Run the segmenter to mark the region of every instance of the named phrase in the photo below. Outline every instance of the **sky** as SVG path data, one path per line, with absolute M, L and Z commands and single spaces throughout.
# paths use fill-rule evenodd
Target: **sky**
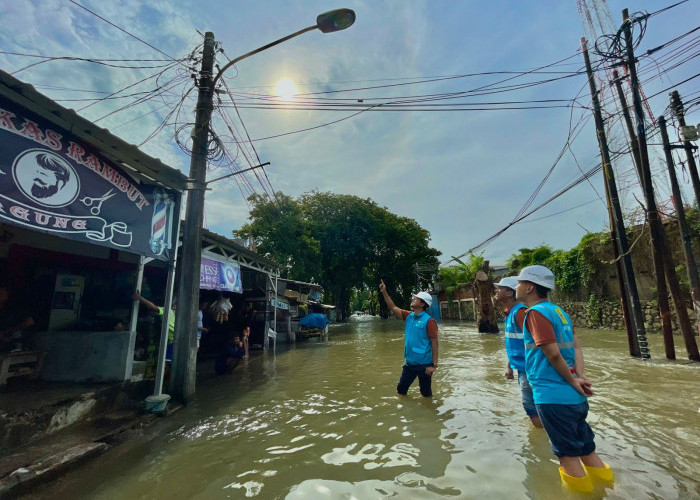
M 369 198 L 396 214 L 412 218 L 431 233 L 431 245 L 441 251 L 443 264 L 481 244 L 510 224 L 530 201 L 528 211 L 542 205 L 600 162 L 580 44 L 583 30 L 575 0 L 494 1 L 347 0 L 340 4 L 326 1 L 142 0 L 27 0 L 0 2 L 0 68 L 127 141 L 186 174 L 189 170 L 188 141 L 197 96 L 192 77 L 200 64 L 187 56 L 201 52 L 202 33 L 212 31 L 219 43 L 218 67 L 234 58 L 315 23 L 317 14 L 343 6 L 355 10 L 357 22 L 345 31 L 324 34 L 316 29 L 244 60 L 225 72 L 212 126 L 228 156 L 209 165 L 208 180 L 260 163 L 271 162 L 266 168 L 213 183 L 206 195 L 205 227 L 226 237 L 248 221 L 248 195 L 282 193 L 296 197 L 312 190 Z M 602 175 L 599 171 L 476 250 L 494 264 L 502 264 L 520 248 L 546 244 L 566 250 L 576 245 L 587 232 L 603 231 L 609 226 Z M 698 37 L 699 1 L 691 0 L 649 18 L 637 55 L 686 35 L 639 61 L 640 78 L 652 112 L 659 117 L 668 105 L 669 88 L 677 89 L 686 103 L 698 98 L 700 83 L 697 73 Z M 636 211 L 641 196 L 628 154 L 614 161 L 625 211 Z M 676 1 L 606 2 L 615 28 L 620 26 L 622 8 L 655 13 Z M 656 147 L 650 153 L 660 206 L 668 205 L 671 192 L 663 170 L 662 151 Z M 625 149 L 625 138 L 613 116 L 610 143 L 614 153 Z M 275 96 L 275 86 L 288 78 L 297 88 L 294 98 Z M 693 202 L 689 176 L 679 171 L 686 202 Z M 83 61 L 29 57 L 38 55 L 99 60 L 112 66 Z M 697 104 L 686 111 L 688 124 L 700 123 Z M 616 112 L 605 90 L 606 115 Z M 607 80 L 600 71 L 599 85 Z M 676 141 L 677 130 L 668 133 Z

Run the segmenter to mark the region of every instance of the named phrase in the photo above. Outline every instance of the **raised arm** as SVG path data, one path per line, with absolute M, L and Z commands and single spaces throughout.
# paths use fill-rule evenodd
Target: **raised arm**
M 386 286 L 382 279 L 379 288 L 379 289 L 383 296 L 387 305 L 388 309 L 399 319 L 403 319 L 402 315 L 401 310 L 398 306 L 396 306 L 391 298 L 388 294 L 386 290 Z
M 148 308 L 156 312 L 160 311 L 159 307 L 155 305 L 155 304 L 141 296 L 139 292 L 135 292 L 132 297 L 134 301 L 138 301 L 142 303 Z

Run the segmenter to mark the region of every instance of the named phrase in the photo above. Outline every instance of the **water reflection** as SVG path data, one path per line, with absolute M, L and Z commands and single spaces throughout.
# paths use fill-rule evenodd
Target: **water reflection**
M 39 494 L 38 498 L 149 498 L 372 499 L 376 498 L 543 499 L 579 498 L 561 488 L 555 459 L 543 430 L 534 429 L 522 411 L 517 383 L 503 378 L 503 336 L 478 334 L 472 325 L 455 323 L 440 325 L 440 367 L 433 382 L 434 398 L 422 398 L 415 383 L 405 398 L 395 394 L 403 353 L 401 322 L 368 319 L 332 328 L 330 343 L 304 343 L 274 356 L 253 358 L 230 377 L 217 378 L 198 390 L 198 401 L 148 430 L 149 435 L 119 447 Z M 600 489 L 584 498 L 634 499 L 699 499 L 697 411 L 700 406 L 697 363 L 640 362 L 627 357 L 627 342 L 622 333 L 581 331 L 588 373 L 596 391 L 589 417 L 602 458 L 613 467 L 617 479 L 613 489 Z M 662 355 L 661 339 L 651 338 L 652 349 Z

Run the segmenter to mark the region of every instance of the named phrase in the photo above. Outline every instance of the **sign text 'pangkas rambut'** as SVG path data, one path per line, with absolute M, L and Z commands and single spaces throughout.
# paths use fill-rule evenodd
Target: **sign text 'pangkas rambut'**
M 9 222 L 71 239 L 87 241 L 162 259 L 168 259 L 173 245 L 173 219 L 178 193 L 157 186 L 141 183 L 70 134 L 54 124 L 32 114 L 3 97 L 0 101 L 0 219 Z

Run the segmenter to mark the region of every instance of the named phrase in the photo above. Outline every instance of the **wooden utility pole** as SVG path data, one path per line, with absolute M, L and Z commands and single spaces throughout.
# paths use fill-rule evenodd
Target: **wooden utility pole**
M 594 116 L 605 182 L 605 188 L 610 223 L 611 241 L 615 258 L 619 286 L 622 299 L 622 304 L 627 333 L 630 355 L 647 359 L 651 357 L 647 345 L 646 332 L 634 274 L 629 249 L 614 173 L 611 163 L 603 118 L 594 77 L 585 38 L 581 38 L 581 43 L 589 84 L 594 111 Z
M 694 147 L 690 141 L 684 141 L 684 147 L 686 154 L 690 175 L 695 195 L 695 201 L 700 207 L 700 179 L 694 156 Z M 687 126 L 686 125 L 683 106 L 678 91 L 673 91 L 670 98 L 671 102 L 671 106 L 681 127 Z
M 483 262 L 481 270 L 477 271 L 474 286 L 477 291 L 479 306 L 477 313 L 478 331 L 481 333 L 498 333 L 499 331 L 495 313 L 495 308 L 493 302 L 494 285 L 488 274 L 489 270 L 489 260 Z
M 659 216 L 655 200 L 646 139 L 644 116 L 634 53 L 631 26 L 632 22 L 629 18 L 628 9 L 623 9 L 623 29 L 624 34 L 633 100 L 637 130 L 637 139 L 641 169 L 643 188 L 647 204 L 647 213 L 652 241 L 652 250 L 654 255 L 655 271 L 661 275 L 657 277 L 657 283 L 663 283 L 665 274 L 672 297 L 676 306 L 676 310 L 682 332 L 685 337 L 692 334 L 687 310 L 681 298 L 677 275 L 674 267 L 664 229 Z M 665 329 L 664 334 L 667 359 L 675 359 L 675 350 L 672 332 Z M 689 359 L 700 360 L 700 356 L 696 348 L 694 352 L 688 351 Z M 662 289 L 658 288 L 658 300 L 660 305 L 662 300 Z M 667 288 L 663 285 L 664 294 Z M 662 318 L 664 313 L 660 311 Z
M 676 174 L 667 131 L 665 118 L 662 115 L 658 120 L 660 130 L 671 183 L 675 206 L 681 235 L 686 262 L 687 271 L 690 283 L 693 302 L 695 306 L 700 295 L 700 281 L 696 262 L 693 253 L 690 237 L 690 231 L 686 219 L 679 186 Z M 690 359 L 693 359 L 691 353 L 698 353 L 698 348 L 694 336 L 691 334 L 688 339 L 684 333 L 684 338 Z M 697 307 L 693 307 L 696 313 L 696 320 L 700 315 L 700 311 Z M 700 324 L 698 328 L 700 332 Z
M 190 166 L 188 194 L 183 234 L 181 269 L 179 274 L 178 303 L 176 310 L 175 339 L 173 358 L 171 389 L 174 396 L 180 401 L 188 403 L 194 399 L 196 378 L 196 337 L 200 284 L 201 248 L 206 180 L 206 168 L 209 146 L 208 141 L 210 124 L 213 107 L 213 71 L 215 55 L 215 38 L 213 32 L 206 32 L 205 37 L 199 83 L 199 90 L 193 134 L 193 146 Z

